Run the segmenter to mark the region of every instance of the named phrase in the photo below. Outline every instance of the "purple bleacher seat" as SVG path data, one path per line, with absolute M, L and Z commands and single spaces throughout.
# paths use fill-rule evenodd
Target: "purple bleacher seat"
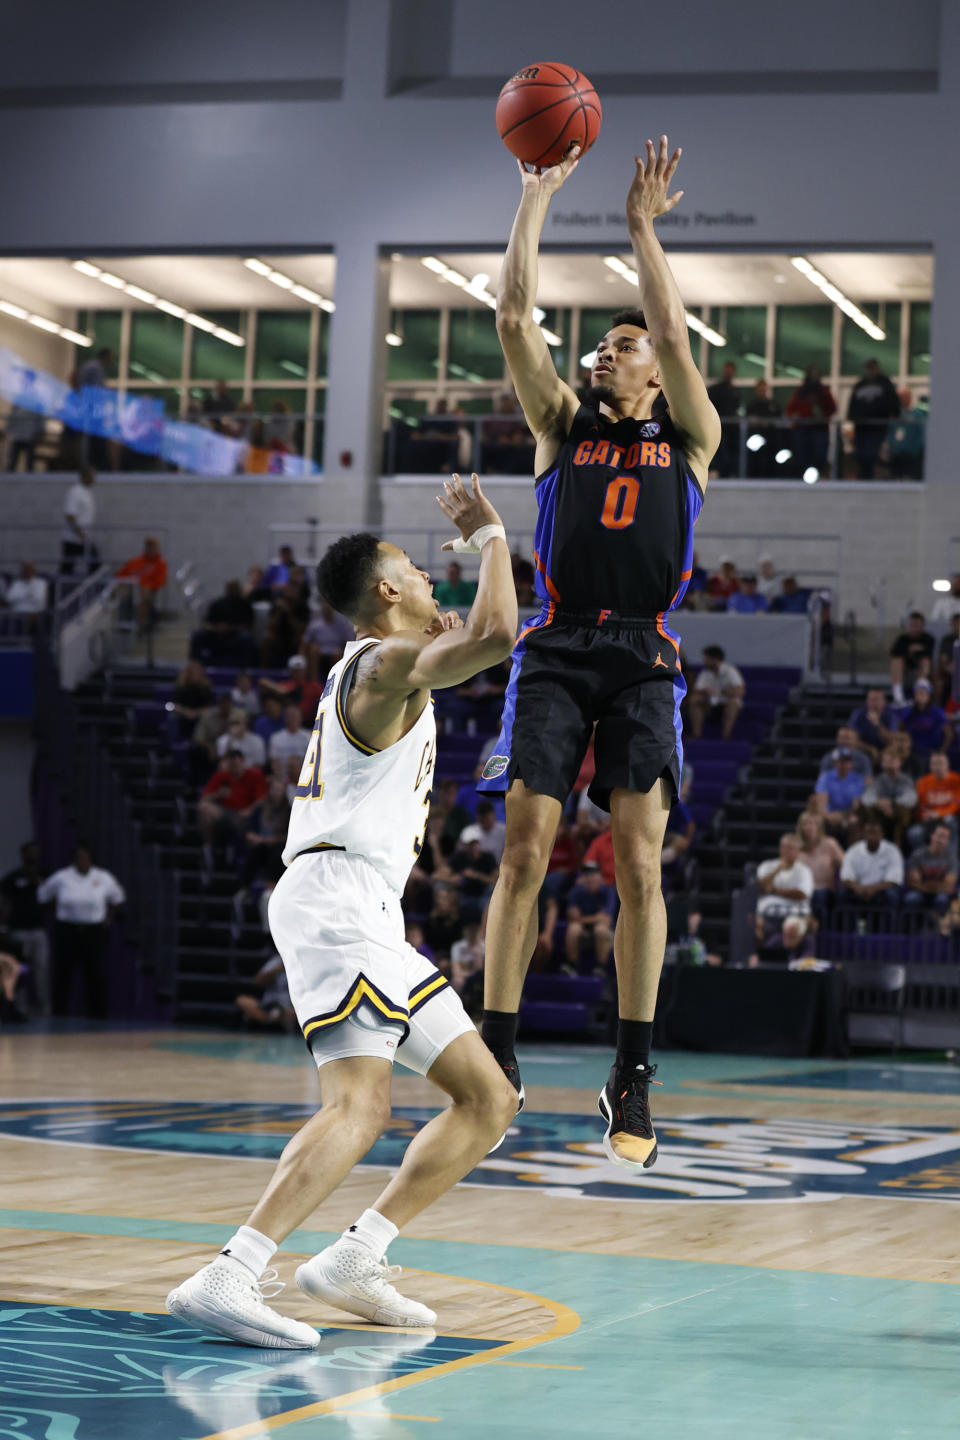
M 524 988 L 524 1000 L 534 1002 L 554 1001 L 553 1002 L 590 1004 L 599 1002 L 602 997 L 605 982 L 602 977 L 590 975 L 580 976 L 571 976 L 560 974 L 532 974 L 527 977 Z
M 574 1003 L 568 1004 L 557 1002 L 534 1002 L 522 1001 L 519 1013 L 519 1025 L 521 1030 L 571 1034 L 580 1034 L 586 1029 L 588 1018 L 587 1007 L 583 1004 Z

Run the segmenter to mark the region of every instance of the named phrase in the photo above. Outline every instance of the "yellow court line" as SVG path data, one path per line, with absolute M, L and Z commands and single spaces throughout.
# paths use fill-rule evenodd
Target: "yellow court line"
M 413 1421 L 439 1423 L 442 1417 L 405 1414 L 395 1412 L 351 1410 L 340 1414 L 340 1418 L 364 1417 L 402 1421 Z
M 557 1370 L 581 1371 L 586 1367 L 578 1365 L 572 1365 L 552 1364 L 540 1362 L 527 1362 L 504 1360 L 495 1360 L 490 1363 L 503 1366 L 530 1368 L 545 1368 Z

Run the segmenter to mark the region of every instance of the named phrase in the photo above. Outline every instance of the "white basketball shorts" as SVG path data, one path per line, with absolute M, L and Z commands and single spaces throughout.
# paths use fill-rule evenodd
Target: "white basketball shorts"
M 333 1060 L 364 1055 L 396 1060 L 424 1076 L 449 1043 L 474 1029 L 459 998 L 439 969 L 406 942 L 400 899 L 371 864 L 362 857 L 333 849 L 300 855 L 287 867 L 269 900 L 269 921 L 274 943 L 283 960 L 292 1003 L 305 1038 L 318 1067 Z

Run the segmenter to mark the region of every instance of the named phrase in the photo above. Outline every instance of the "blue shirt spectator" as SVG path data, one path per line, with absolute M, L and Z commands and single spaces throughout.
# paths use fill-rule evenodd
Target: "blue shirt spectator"
M 930 681 L 922 678 L 914 686 L 914 702 L 900 718 L 900 727 L 910 735 L 915 753 L 928 754 L 935 750 L 948 749 L 952 742 L 952 734 L 945 711 L 932 703 L 932 687 Z
M 751 574 L 743 574 L 740 578 L 740 590 L 728 597 L 726 606 L 727 610 L 735 613 L 748 614 L 762 613 L 768 610 L 769 604 L 766 596 L 758 592 L 756 575 Z
M 850 728 L 856 731 L 863 745 L 878 753 L 885 747 L 898 724 L 896 713 L 886 702 L 884 692 L 878 688 L 872 688 L 867 691 L 864 705 L 854 710 L 849 717 L 848 724 Z
M 278 696 L 268 696 L 264 699 L 262 712 L 254 721 L 252 727 L 253 732 L 263 740 L 265 746 L 269 745 L 270 738 L 284 727 L 283 704 Z
M 616 892 L 614 887 L 603 884 L 599 866 L 594 862 L 587 862 L 582 869 L 580 877 L 567 896 L 567 910 L 574 909 L 583 917 L 590 917 L 603 911 L 612 916 L 616 900 Z
M 280 546 L 278 558 L 270 563 L 264 574 L 262 584 L 272 590 L 282 589 L 288 582 L 290 578 L 290 568 L 296 564 L 291 546 Z
M 840 751 L 837 756 L 837 762 L 834 767 L 821 773 L 815 785 L 815 793 L 825 795 L 827 799 L 827 810 L 832 813 L 852 811 L 865 789 L 865 777 L 852 768 L 852 757 L 849 752 Z
M 780 594 L 773 599 L 769 607 L 771 611 L 782 613 L 807 614 L 810 595 L 809 589 L 801 589 L 795 577 L 787 575 L 782 581 Z

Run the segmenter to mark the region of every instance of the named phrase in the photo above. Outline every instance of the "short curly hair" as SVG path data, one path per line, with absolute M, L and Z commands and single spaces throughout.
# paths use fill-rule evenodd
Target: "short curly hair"
M 343 536 L 329 546 L 317 567 L 316 578 L 318 593 L 336 610 L 353 620 L 364 610 L 363 599 L 374 582 L 380 559 L 379 540 L 376 535 L 365 531 Z
M 645 330 L 649 329 L 643 312 L 640 308 L 623 308 L 611 317 L 611 329 L 623 325 L 631 325 Z

